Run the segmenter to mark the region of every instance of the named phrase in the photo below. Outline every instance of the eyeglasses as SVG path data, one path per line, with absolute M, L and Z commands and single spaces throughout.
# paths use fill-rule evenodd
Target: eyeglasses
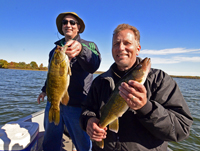
M 73 20 L 67 21 L 69 20 L 62 20 L 62 24 L 64 25 L 68 24 L 68 21 L 71 25 L 75 25 L 77 23 L 78 25 L 78 22 L 77 22 Z

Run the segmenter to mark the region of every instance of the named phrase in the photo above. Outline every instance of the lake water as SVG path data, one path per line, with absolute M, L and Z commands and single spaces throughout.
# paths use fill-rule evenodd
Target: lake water
M 22 70 L 0 69 L 0 127 L 4 125 L 4 124 L 8 122 L 17 120 L 28 115 L 44 109 L 46 104 L 46 100 L 40 104 L 37 103 L 37 98 L 45 81 L 47 75 L 47 71 L 38 71 Z M 185 99 L 188 104 L 191 113 L 194 120 L 189 138 L 183 141 L 178 143 L 170 142 L 169 145 L 170 148 L 175 151 L 195 151 L 200 150 L 200 91 L 200 79 L 195 79 L 173 78 L 178 84 Z

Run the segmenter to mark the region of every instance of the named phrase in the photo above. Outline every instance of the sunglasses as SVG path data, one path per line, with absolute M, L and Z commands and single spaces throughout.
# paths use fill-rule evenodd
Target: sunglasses
M 68 23 L 68 21 L 71 25 L 75 25 L 77 23 L 78 25 L 78 22 L 77 22 L 73 20 L 67 21 L 69 20 L 62 20 L 62 24 L 65 25 L 69 24 Z

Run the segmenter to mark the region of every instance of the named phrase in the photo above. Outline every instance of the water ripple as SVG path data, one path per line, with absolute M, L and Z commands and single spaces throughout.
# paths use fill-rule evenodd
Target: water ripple
M 38 111 L 42 109 L 44 109 L 46 102 L 42 102 L 39 106 L 37 103 L 37 97 L 41 90 L 46 78 L 47 72 L 43 71 L 39 71 L 19 70 L 9 70 L 1 69 L 0 72 L 1 77 L 0 82 L 0 107 L 1 111 L 0 116 L 0 126 L 2 126 L 6 123 L 12 121 L 18 120 L 18 119 Z
M 0 69 L 0 76 L 1 74 L 0 83 L 0 127 L 6 123 L 12 121 L 18 120 L 18 119 L 26 116 L 45 108 L 46 103 L 46 99 L 38 105 L 37 100 L 38 95 L 41 91 L 41 89 L 44 84 L 47 74 L 47 72 L 43 71 L 36 71 L 20 70 Z M 178 143 L 172 142 L 169 143 L 170 148 L 176 151 L 183 150 L 194 151 L 198 150 L 200 147 L 200 107 L 200 80 L 196 79 L 191 79 L 173 78 L 179 86 L 182 93 L 190 109 L 192 116 L 194 120 L 193 124 L 191 128 L 190 135 L 187 139 Z

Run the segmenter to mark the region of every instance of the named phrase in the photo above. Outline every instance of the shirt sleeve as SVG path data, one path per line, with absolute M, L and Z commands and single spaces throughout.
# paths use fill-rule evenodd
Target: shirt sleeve
M 81 42 L 82 46 L 82 49 L 80 53 L 77 58 L 78 61 L 82 68 L 86 71 L 90 73 L 93 73 L 99 68 L 101 60 L 101 56 L 97 46 L 95 43 L 86 41 L 82 41 L 84 42 Z
M 152 84 L 147 84 L 147 90 L 149 94 L 148 97 L 148 103 L 141 109 L 137 111 L 140 121 L 144 126 L 145 128 L 149 130 L 150 133 L 160 139 L 166 141 L 175 141 L 177 142 L 182 140 L 188 137 L 190 132 L 190 128 L 192 124 L 193 120 L 191 115 L 187 104 L 183 97 L 177 84 L 171 77 L 163 72 L 158 73 L 155 77 L 148 81 L 146 81 Z M 148 113 L 145 111 L 149 111 Z

